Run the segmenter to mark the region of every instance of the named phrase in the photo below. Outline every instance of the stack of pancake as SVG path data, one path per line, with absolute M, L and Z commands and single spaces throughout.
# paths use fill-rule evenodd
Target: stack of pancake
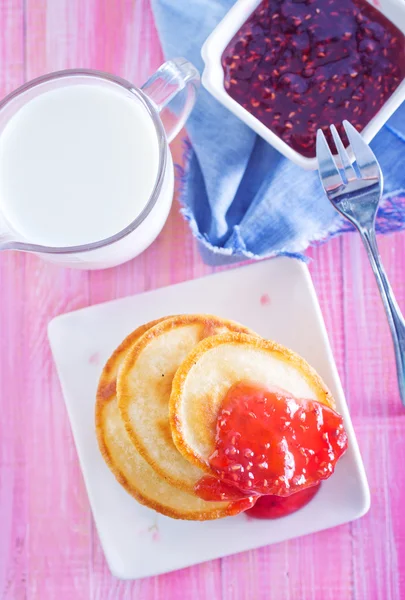
M 278 344 L 264 339 L 240 324 L 210 315 L 195 314 L 166 317 L 143 325 L 130 334 L 114 352 L 104 367 L 98 387 L 96 405 L 96 430 L 100 450 L 107 464 L 121 485 L 139 502 L 169 517 L 190 520 L 210 520 L 233 515 L 247 508 L 246 501 L 206 501 L 196 495 L 195 486 L 206 473 L 212 474 L 209 458 L 215 447 L 216 425 L 222 401 L 229 389 L 240 381 L 253 381 L 268 387 L 276 386 L 296 396 L 316 400 L 334 408 L 334 402 L 324 383 L 312 368 L 299 356 Z

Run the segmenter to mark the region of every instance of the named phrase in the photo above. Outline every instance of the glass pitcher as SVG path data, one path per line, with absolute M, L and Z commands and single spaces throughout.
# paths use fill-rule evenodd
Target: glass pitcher
M 141 103 L 152 123 L 157 136 L 159 158 L 156 180 L 151 194 L 146 204 L 136 218 L 120 231 L 105 239 L 77 246 L 55 247 L 34 243 L 19 233 L 3 210 L 0 197 L 0 250 L 15 250 L 35 253 L 45 259 L 64 266 L 85 269 L 98 269 L 111 267 L 125 262 L 138 255 L 152 243 L 160 232 L 168 216 L 172 202 L 174 187 L 174 169 L 169 144 L 183 127 L 194 105 L 200 81 L 199 73 L 194 66 L 183 58 L 176 58 L 163 64 L 153 76 L 139 89 L 133 86 L 130 82 L 113 75 L 91 70 L 69 70 L 52 73 L 29 82 L 7 96 L 0 104 L 0 139 L 7 124 L 19 110 L 40 94 L 66 86 L 70 86 L 84 83 L 113 89 Z

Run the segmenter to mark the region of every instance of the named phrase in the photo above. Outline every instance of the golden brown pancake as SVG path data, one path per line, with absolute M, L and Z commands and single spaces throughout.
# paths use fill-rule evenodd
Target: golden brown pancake
M 252 332 L 239 324 L 209 315 L 200 315 L 196 314 L 171 317 L 159 323 L 146 332 L 130 350 L 118 374 L 117 385 L 118 406 L 129 437 L 142 457 L 148 462 L 159 475 L 174 486 L 192 494 L 197 481 L 204 475 L 198 466 L 189 462 L 178 451 L 173 442 L 169 419 L 169 402 L 173 378 L 178 368 L 197 344 L 206 337 L 226 332 Z M 209 371 L 203 375 L 204 380 L 210 380 Z
M 176 446 L 185 459 L 201 469 L 210 473 L 209 458 L 215 448 L 216 423 L 224 398 L 231 387 L 240 382 L 254 383 L 270 389 L 275 387 L 289 392 L 299 398 L 313 399 L 335 409 L 335 403 L 328 389 L 314 369 L 300 356 L 277 343 L 253 336 L 240 333 L 227 333 L 203 340 L 189 354 L 177 371 L 173 381 L 170 402 L 170 421 L 173 439 Z
M 113 354 L 105 366 L 99 382 L 96 404 L 96 430 L 99 446 L 104 459 L 120 484 L 139 502 L 167 516 L 178 519 L 197 520 L 207 520 L 220 518 L 236 514 L 247 507 L 241 504 L 228 502 L 206 502 L 194 495 L 174 487 L 160 476 L 142 457 L 132 443 L 123 424 L 118 407 L 116 395 L 116 377 L 120 366 L 124 360 L 127 353 L 146 331 L 163 320 L 159 320 L 147 324 L 139 328 L 126 338 Z

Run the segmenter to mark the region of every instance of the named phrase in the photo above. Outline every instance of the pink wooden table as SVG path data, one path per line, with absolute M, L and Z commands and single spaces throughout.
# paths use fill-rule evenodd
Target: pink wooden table
M 357 236 L 348 236 L 311 251 L 311 268 L 344 387 L 347 394 L 371 486 L 373 508 L 362 520 L 308 537 L 208 563 L 171 574 L 131 583 L 115 580 L 109 573 L 92 519 L 60 389 L 47 342 L 46 327 L 52 316 L 99 302 L 202 276 L 213 270 L 202 263 L 194 241 L 175 204 L 168 222 L 156 243 L 140 257 L 119 268 L 104 272 L 77 272 L 58 269 L 32 256 L 4 252 L 0 257 L 0 600 L 182 599 L 239 600 L 324 600 L 405 599 L 405 411 L 401 409 L 396 383 L 391 340 L 378 293 L 363 250 Z M 72 67 L 90 67 L 111 71 L 140 84 L 163 61 L 148 0 L 0 0 L 0 92 L 1 96 L 28 79 L 53 70 Z M 405 233 L 380 240 L 381 252 L 401 305 L 405 309 Z M 173 149 L 179 163 L 180 144 Z

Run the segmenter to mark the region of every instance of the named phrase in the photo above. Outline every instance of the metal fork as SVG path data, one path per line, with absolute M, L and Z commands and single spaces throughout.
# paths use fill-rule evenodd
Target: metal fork
M 351 222 L 359 232 L 367 252 L 379 288 L 391 331 L 395 352 L 399 390 L 402 403 L 405 407 L 405 322 L 392 290 L 381 262 L 376 239 L 375 226 L 375 221 L 378 205 L 382 194 L 383 184 L 383 176 L 376 158 L 371 150 L 362 137 L 348 121 L 344 121 L 343 125 L 349 140 L 356 163 L 353 167 L 335 126 L 331 126 L 331 132 L 339 155 L 334 158 L 322 131 L 318 129 L 317 136 L 317 154 L 319 173 L 326 195 L 336 210 Z

